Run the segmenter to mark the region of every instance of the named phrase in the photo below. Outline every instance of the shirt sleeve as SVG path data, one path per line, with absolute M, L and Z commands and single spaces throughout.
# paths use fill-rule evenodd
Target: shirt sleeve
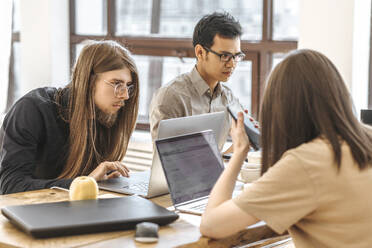
M 41 189 L 48 188 L 54 186 L 58 186 L 68 188 L 71 183 L 72 179 L 41 179 L 33 177 L 33 173 L 36 167 L 36 160 L 38 145 L 43 142 L 44 126 L 43 118 L 36 105 L 32 100 L 25 98 L 17 102 L 9 112 L 5 118 L 0 133 L 0 156 L 1 160 L 0 175 L 0 190 L 2 194 L 6 194 Z
M 316 196 L 316 190 L 314 184 L 311 180 L 301 161 L 296 156 L 289 153 L 280 160 L 259 179 L 244 189 L 242 193 L 233 199 L 234 203 L 244 211 L 266 222 L 272 229 L 278 233 L 282 233 L 305 216 L 315 210 L 318 204 L 318 200 Z
M 150 127 L 152 139 L 154 142 L 158 136 L 158 127 L 161 120 L 182 117 L 186 115 L 185 108 L 185 104 L 184 100 L 176 92 L 170 88 L 160 88 L 154 95 L 151 102 L 150 107 Z

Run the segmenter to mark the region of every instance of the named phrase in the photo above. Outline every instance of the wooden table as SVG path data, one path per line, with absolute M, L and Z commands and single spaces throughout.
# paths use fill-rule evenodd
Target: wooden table
M 35 239 L 17 229 L 2 215 L 0 217 L 0 247 L 186 247 L 231 247 L 235 246 L 252 247 L 264 247 L 275 242 L 287 239 L 289 235 L 278 236 L 269 228 L 265 225 L 249 228 L 225 239 L 217 240 L 202 237 L 199 231 L 200 216 L 180 213 L 180 218 L 169 225 L 160 228 L 159 233 L 159 242 L 152 244 L 143 244 L 134 241 L 134 231 L 132 230 L 69 236 L 44 239 Z M 41 190 L 12 194 L 0 196 L 0 207 L 11 205 L 29 204 L 51 202 L 64 201 L 68 200 L 68 192 L 56 189 Z M 171 206 L 171 201 L 169 195 L 165 195 L 150 200 L 162 206 L 167 207 Z M 120 195 L 101 190 L 100 197 L 114 197 Z M 290 242 L 285 242 L 284 244 L 272 246 L 269 247 L 293 247 Z

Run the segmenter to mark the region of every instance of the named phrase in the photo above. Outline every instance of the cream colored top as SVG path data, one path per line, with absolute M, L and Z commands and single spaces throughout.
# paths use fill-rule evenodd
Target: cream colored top
M 372 168 L 360 171 L 353 159 L 348 145 L 343 141 L 341 167 L 339 174 L 335 164 L 331 147 L 323 140 L 319 138 L 286 152 L 279 161 L 258 180 L 248 187 L 238 196 L 232 200 L 243 210 L 264 221 L 276 232 L 283 233 L 287 228 L 297 248 L 310 247 L 372 247 Z
M 149 116 L 151 133 L 153 141 L 158 137 L 158 126 L 160 121 L 166 119 L 182 117 L 208 113 L 214 112 L 225 111 L 226 115 L 224 126 L 224 131 L 223 136 L 226 140 L 230 128 L 231 118 L 226 110 L 226 106 L 231 103 L 236 102 L 240 104 L 237 98 L 233 96 L 232 91 L 226 86 L 220 83 L 219 82 L 212 93 L 208 85 L 200 75 L 195 66 L 191 72 L 180 75 L 167 84 L 160 88 L 154 93 L 150 106 L 150 111 Z

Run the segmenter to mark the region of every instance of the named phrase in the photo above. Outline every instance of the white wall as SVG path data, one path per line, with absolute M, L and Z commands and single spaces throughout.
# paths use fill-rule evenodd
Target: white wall
M 20 7 L 21 20 L 20 25 L 21 43 L 21 96 L 32 89 L 43 86 L 51 86 L 63 82 L 67 83 L 69 78 L 69 39 L 68 16 L 68 0 L 56 0 L 52 1 L 46 0 L 21 0 Z
M 371 0 L 359 0 L 355 1 L 351 0 L 300 0 L 300 27 L 298 48 L 310 48 L 321 52 L 331 59 L 342 75 L 352 94 L 358 117 L 360 109 L 367 107 L 368 82 L 369 47 Z
M 370 39 L 371 31 L 371 0 L 355 0 L 354 15 L 354 22 L 353 49 L 352 72 L 352 85 L 351 89 L 355 107 L 358 112 L 356 113 L 360 113 L 360 109 L 367 108 L 368 104 L 368 92 L 369 70 Z M 358 114 L 358 118 L 360 115 Z
M 60 87 L 65 85 L 69 82 L 70 76 L 70 42 L 69 19 L 69 9 L 68 0 L 52 0 L 50 11 L 51 29 L 52 27 L 51 38 L 52 74 L 51 82 L 52 86 Z
M 7 101 L 8 84 L 9 76 L 9 61 L 11 49 L 12 28 L 12 0 L 2 0 L 0 3 L 0 55 L 1 53 L 0 60 L 0 124 L 1 124 Z
M 354 1 L 352 0 L 301 0 L 300 5 L 300 22 L 298 48 L 310 48 L 323 53 L 334 62 L 336 66 L 340 71 L 346 83 L 350 86 L 351 80 L 352 40 L 353 31 Z

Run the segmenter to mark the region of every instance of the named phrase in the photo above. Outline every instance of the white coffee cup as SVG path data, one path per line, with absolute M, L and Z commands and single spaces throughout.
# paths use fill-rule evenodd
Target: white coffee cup
M 250 163 L 244 162 L 241 169 L 240 174 L 241 180 L 245 183 L 250 183 L 258 179 L 261 175 L 261 165 L 257 163 Z
M 261 162 L 261 151 L 252 151 L 254 152 L 249 152 L 247 156 L 248 162 L 249 163 L 253 163 L 260 164 Z

